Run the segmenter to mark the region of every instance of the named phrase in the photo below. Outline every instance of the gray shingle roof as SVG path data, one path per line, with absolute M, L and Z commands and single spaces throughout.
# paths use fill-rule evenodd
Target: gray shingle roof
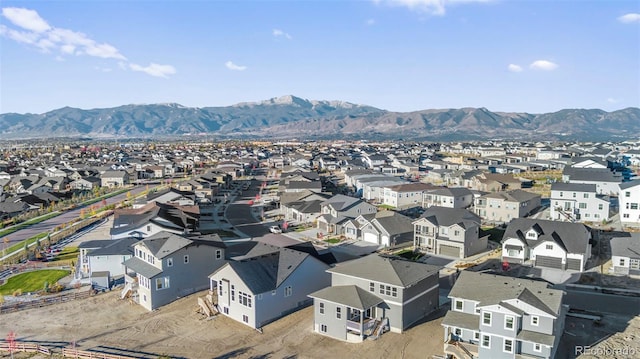
M 540 281 L 467 271 L 463 271 L 458 278 L 454 286 L 450 292 L 449 297 L 466 299 L 480 302 L 480 306 L 495 305 L 513 299 L 517 299 L 548 313 L 555 316 L 559 315 L 561 310 L 563 291 L 548 288 L 547 283 Z
M 596 185 L 594 184 L 567 183 L 558 182 L 552 184 L 551 189 L 553 191 L 566 191 L 585 192 L 589 192 L 596 193 Z
M 624 190 L 632 187 L 639 186 L 640 186 L 640 179 L 639 179 L 619 184 L 620 189 Z
M 338 264 L 333 268 L 329 269 L 328 272 L 334 274 L 351 276 L 401 287 L 407 287 L 416 283 L 430 276 L 439 272 L 440 267 L 422 263 L 414 262 L 397 257 L 383 256 L 375 253 L 364 257 Z
M 162 273 L 162 270 L 136 257 L 132 257 L 123 262 L 124 265 L 129 269 L 130 269 L 146 278 L 150 279 L 159 274 Z
M 512 220 L 507 227 L 503 236 L 503 241 L 509 238 L 517 238 L 526 243 L 529 247 L 533 248 L 545 242 L 551 242 L 556 243 L 562 247 L 568 252 L 582 254 L 586 253 L 590 237 L 590 231 L 584 224 L 565 222 L 523 218 L 518 218 Z M 538 239 L 529 239 L 525 238 L 525 233 L 535 226 L 536 231 L 539 233 Z
M 162 231 L 140 241 L 140 243 L 147 247 L 154 257 L 161 259 L 191 244 L 192 241 L 179 235 L 168 232 Z
M 522 330 L 517 334 L 516 338 L 520 340 L 525 341 L 536 343 L 545 344 L 543 345 L 553 346 L 555 342 L 555 336 L 542 333 L 524 330 Z
M 446 314 L 442 321 L 442 325 L 453 326 L 473 330 L 478 330 L 479 322 L 479 316 L 477 315 L 449 310 Z
M 457 223 L 462 224 L 465 228 L 469 228 L 473 224 L 479 225 L 481 222 L 481 218 L 465 209 L 460 209 L 436 206 L 431 206 L 421 215 L 420 219 L 424 218 L 436 225 L 441 226 L 450 226 Z
M 610 243 L 611 247 L 611 254 L 615 256 L 619 256 L 633 258 L 640 258 L 640 233 L 630 233 L 631 237 L 618 237 L 612 238 Z
M 128 237 L 123 239 L 115 240 L 110 240 L 106 245 L 92 251 L 87 255 L 92 256 L 96 256 L 119 255 L 132 255 L 134 251 L 133 250 L 132 245 L 138 242 L 139 239 L 134 237 Z
M 331 302 L 362 310 L 366 310 L 385 301 L 375 295 L 355 285 L 347 285 L 345 286 L 331 286 L 315 292 L 309 295 L 308 297 L 320 299 Z

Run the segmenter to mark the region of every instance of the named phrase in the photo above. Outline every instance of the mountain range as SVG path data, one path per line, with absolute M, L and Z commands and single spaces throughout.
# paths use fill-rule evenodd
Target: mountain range
M 86 110 L 66 107 L 41 114 L 24 114 L 10 113 L 0 114 L 0 139 L 23 139 L 65 137 L 118 138 L 154 138 L 193 135 L 206 135 L 220 138 L 375 139 L 448 140 L 500 139 L 539 140 L 570 139 L 582 141 L 636 138 L 640 133 L 640 108 L 628 108 L 611 112 L 595 109 L 566 109 L 551 113 L 540 114 L 493 112 L 483 108 L 435 109 L 407 112 L 396 112 L 340 101 L 312 101 L 289 95 L 258 102 L 249 102 L 223 107 L 187 107 L 173 103 L 159 104 L 128 105 L 111 108 Z

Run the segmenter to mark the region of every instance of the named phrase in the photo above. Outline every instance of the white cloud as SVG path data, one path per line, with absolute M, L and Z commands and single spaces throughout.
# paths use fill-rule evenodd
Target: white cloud
M 620 101 L 621 100 L 617 99 L 609 97 L 609 98 L 606 99 L 607 102 L 611 104 L 619 103 Z
M 627 14 L 626 14 L 617 18 L 619 22 L 626 23 L 640 23 L 640 13 L 629 13 Z
M 523 70 L 521 66 L 514 64 L 509 64 L 508 66 L 508 70 L 512 72 L 522 72 Z
M 21 8 L 7 7 L 2 9 L 2 15 L 15 25 L 20 27 L 24 29 L 40 33 L 48 30 L 51 28 L 47 22 L 39 16 L 37 12 L 29 9 Z
M 547 60 L 537 60 L 530 64 L 529 68 L 536 70 L 552 71 L 558 68 L 557 64 Z
M 291 40 L 292 38 L 293 37 L 289 34 L 279 29 L 273 29 L 272 34 L 276 37 L 284 37 L 287 39 Z
M 247 69 L 247 68 L 248 67 L 235 64 L 231 61 L 227 61 L 225 64 L 226 67 L 231 70 L 238 71 L 243 71 Z
M 430 14 L 443 16 L 446 12 L 446 8 L 451 5 L 470 3 L 485 3 L 493 0 L 372 0 L 376 3 L 384 3 L 393 6 L 403 6 L 415 11 Z
M 375 24 L 376 23 L 375 19 L 368 19 L 366 22 L 366 24 L 370 26 Z
M 128 61 L 126 57 L 113 45 L 106 43 L 100 43 L 92 39 L 84 33 L 67 29 L 50 26 L 35 10 L 8 7 L 2 9 L 2 15 L 18 28 L 11 28 L 0 24 L 0 36 L 8 38 L 14 41 L 32 46 L 44 53 L 57 52 L 54 59 L 61 61 L 64 55 L 82 55 L 107 59 L 119 60 L 118 66 L 122 69 L 129 69 L 143 72 L 156 77 L 167 77 L 177 72 L 172 65 L 161 65 L 153 63 L 145 67 Z
M 133 63 L 129 63 L 129 68 L 134 71 L 144 72 L 152 76 L 159 77 L 168 78 L 168 76 L 177 73 L 174 67 L 170 65 L 163 65 L 152 63 L 145 67 Z

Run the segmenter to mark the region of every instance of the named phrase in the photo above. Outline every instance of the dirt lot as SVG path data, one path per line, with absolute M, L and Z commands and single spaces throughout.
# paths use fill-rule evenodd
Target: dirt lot
M 37 309 L 0 315 L 0 335 L 3 339 L 9 331 L 14 331 L 20 340 L 36 342 L 50 346 L 70 346 L 74 341 L 79 349 L 98 350 L 115 353 L 114 348 L 124 349 L 141 357 L 156 358 L 160 355 L 189 358 L 396 358 L 430 358 L 432 354 L 442 354 L 443 329 L 440 325 L 444 311 L 437 314 L 433 319 L 417 325 L 402 334 L 386 333 L 375 341 L 366 341 L 360 344 L 348 344 L 312 333 L 313 314 L 311 306 L 264 327 L 263 335 L 222 315 L 208 320 L 197 312 L 197 294 L 181 299 L 154 312 L 147 312 L 137 305 L 118 299 L 118 293 L 114 291 L 87 299 L 64 303 Z

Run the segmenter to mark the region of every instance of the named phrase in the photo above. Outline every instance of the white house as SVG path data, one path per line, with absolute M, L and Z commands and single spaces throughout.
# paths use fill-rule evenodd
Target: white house
M 609 198 L 605 196 L 597 194 L 596 184 L 558 183 L 553 183 L 551 187 L 550 206 L 551 219 L 559 221 L 598 222 L 609 220 L 609 209 L 610 205 Z
M 635 181 L 621 183 L 619 186 L 618 199 L 619 197 L 619 205 L 620 219 L 623 226 L 632 226 L 636 227 L 640 226 L 640 180 L 633 180 Z
M 611 257 L 612 265 L 611 270 L 614 274 L 633 275 L 640 275 L 640 233 L 630 233 L 630 237 L 618 237 L 612 238 L 610 243 L 611 247 Z

